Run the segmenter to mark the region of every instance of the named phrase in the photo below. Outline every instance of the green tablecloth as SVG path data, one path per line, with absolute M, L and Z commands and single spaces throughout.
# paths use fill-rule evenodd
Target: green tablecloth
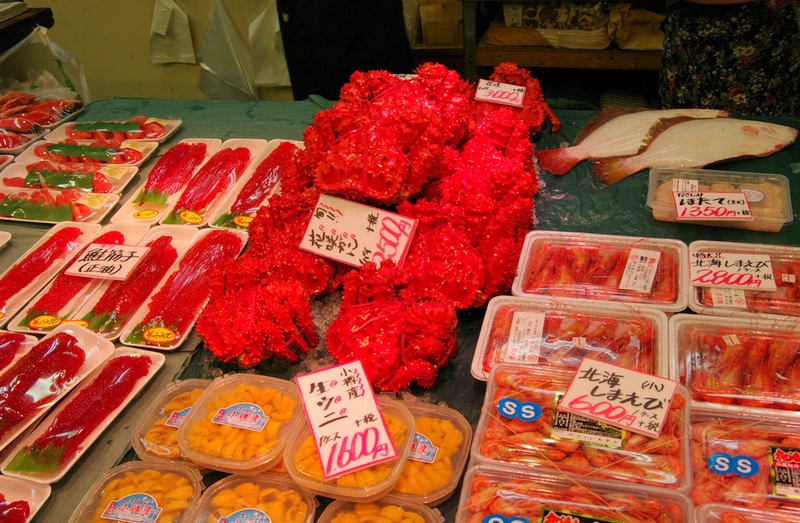
M 589 162 L 583 162 L 566 175 L 557 177 L 544 173 L 540 177 L 541 190 L 536 199 L 537 229 L 599 233 L 679 239 L 687 243 L 698 239 L 794 245 L 800 245 L 800 223 L 794 222 L 778 233 L 761 233 L 655 221 L 645 205 L 648 181 L 646 172 L 637 174 L 605 188 L 591 175 Z M 88 121 L 125 118 L 139 114 L 163 118 L 180 118 L 183 122 L 179 131 L 160 148 L 158 154 L 184 138 L 216 137 L 223 140 L 231 138 L 299 139 L 315 113 L 334 104 L 318 97 L 299 102 L 255 101 L 216 101 L 129 99 L 100 100 L 89 104 L 77 120 Z M 132 429 L 151 401 L 166 384 L 179 377 L 207 376 L 218 366 L 203 348 L 195 334 L 177 352 L 168 353 L 165 367 L 152 384 L 117 419 L 64 479 L 54 485 L 51 498 L 36 517 L 36 522 L 65 523 L 97 477 L 117 463 L 131 458 L 129 442 Z M 483 309 L 460 312 L 458 335 L 459 354 L 442 373 L 431 391 L 412 390 L 427 401 L 444 402 L 463 413 L 474 426 L 479 416 L 486 385 L 471 378 L 469 368 L 483 317 Z M 771 157 L 730 162 L 719 169 L 782 174 L 790 177 L 793 202 L 800 202 L 800 183 L 793 183 L 794 172 L 800 170 L 800 145 L 795 144 Z M 0 223 L 0 229 L 13 233 L 10 245 L 0 252 L 0 271 L 4 270 L 23 254 L 50 226 L 5 221 Z M 540 150 L 568 144 L 591 117 L 592 111 L 557 111 L 563 128 L 555 134 L 546 129 L 536 136 L 536 147 Z M 123 194 L 120 201 L 125 201 L 142 181 L 155 160 L 151 159 Z M 447 521 L 453 521 L 459 492 L 440 507 Z M 773 117 L 764 120 L 800 128 L 800 118 Z M 297 372 L 298 366 L 270 367 L 278 376 L 289 377 Z

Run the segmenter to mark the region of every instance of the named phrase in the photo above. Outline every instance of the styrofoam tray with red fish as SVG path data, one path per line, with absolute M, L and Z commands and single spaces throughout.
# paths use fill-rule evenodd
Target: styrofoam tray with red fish
M 1 249 L 6 246 L 7 242 L 8 243 L 12 236 L 10 232 L 4 231 L 0 231 L 0 249 Z
M 50 496 L 52 490 L 50 485 L 37 483 L 31 481 L 8 477 L 0 475 L 0 494 L 4 497 L 6 502 L 21 501 L 26 502 L 29 508 L 29 513 L 25 523 L 32 522 L 35 516 Z
M 188 225 L 200 227 L 207 225 L 210 218 L 214 213 L 228 191 L 230 191 L 267 146 L 268 141 L 261 139 L 230 139 L 221 144 L 220 148 L 201 166 L 171 206 L 159 219 L 159 223 L 163 225 Z M 247 160 L 240 163 L 241 167 L 233 180 L 229 173 L 224 177 L 210 178 L 220 181 L 208 190 L 200 190 L 200 187 L 207 187 L 206 183 L 199 184 L 209 178 L 199 182 L 195 179 L 202 176 L 205 169 L 212 170 L 216 164 L 216 160 L 229 151 L 247 150 Z M 189 199 L 196 200 L 205 200 L 206 204 L 200 205 L 195 202 L 183 204 Z M 239 158 L 244 160 L 244 155 Z
M 79 153 L 82 148 L 84 154 L 88 154 L 91 149 L 99 154 L 92 158 L 100 163 L 121 164 L 139 167 L 154 154 L 159 145 L 157 142 L 127 140 L 117 144 L 99 145 L 90 149 L 84 149 L 92 146 L 92 142 L 79 143 L 73 140 L 74 144 L 67 141 L 52 142 L 46 140 L 35 147 L 29 148 L 17 156 L 15 161 L 24 165 L 28 165 L 41 160 L 61 161 L 80 161 Z M 63 149 L 67 147 L 77 147 L 78 151 Z M 130 158 L 126 158 L 126 153 L 132 151 Z M 75 155 L 65 154 L 73 151 Z
M 282 144 L 289 143 L 302 150 L 303 146 L 303 141 L 279 140 L 271 140 L 258 158 L 253 161 L 247 170 L 234 186 L 223 198 L 208 222 L 211 227 L 233 228 L 246 230 L 259 207 L 267 202 L 272 195 L 280 190 L 281 163 L 290 160 L 289 151 L 282 155 L 285 149 L 275 152 Z
M 43 343 L 55 336 L 64 334 L 69 335 L 77 340 L 77 345 L 85 354 L 85 359 L 73 379 L 66 382 L 50 401 L 44 402 L 36 408 L 0 438 L 0 450 L 4 449 L 14 440 L 32 426 L 63 397 L 76 386 L 113 353 L 114 349 L 113 343 L 100 337 L 78 325 L 70 324 L 63 324 L 41 339 L 38 343 Z M 23 364 L 24 358 L 14 366 L 7 368 L 0 376 L 0 380 L 7 374 L 13 374 L 17 375 L 20 370 L 15 368 Z
M 0 153 L 6 154 L 17 155 L 21 154 L 33 144 L 45 136 L 47 129 L 42 129 L 38 131 L 30 133 L 18 133 L 0 130 Z
M 527 234 L 518 265 L 517 275 L 512 283 L 512 293 L 517 296 L 541 296 L 571 301 L 598 301 L 645 305 L 670 313 L 683 311 L 688 304 L 689 280 L 684 261 L 687 257 L 687 245 L 679 240 L 598 234 L 545 231 L 536 231 Z
M 99 173 L 101 177 L 95 179 L 92 187 L 82 187 L 78 184 L 72 183 L 72 176 L 64 174 L 65 177 L 59 185 L 48 185 L 48 189 L 58 190 L 73 187 L 82 192 L 109 193 L 119 194 L 130 182 L 139 170 L 137 166 L 103 164 L 96 169 L 82 170 L 81 164 L 77 164 L 74 169 L 68 164 L 51 164 L 52 171 L 41 164 L 49 173 L 74 173 L 78 176 L 87 176 L 93 173 Z M 13 163 L 1 173 L 0 187 L 15 188 L 41 188 L 41 177 L 34 172 L 38 162 L 26 166 L 19 163 Z
M 81 193 L 77 190 L 0 188 L 0 219 L 4 220 L 55 224 L 70 221 L 86 223 L 100 223 L 119 200 L 119 194 Z
M 39 334 L 49 332 L 71 317 L 72 313 L 81 307 L 106 280 L 97 278 L 86 278 L 87 284 L 79 291 L 57 311 L 43 311 L 34 315 L 33 310 L 41 300 L 46 300 L 54 285 L 72 262 L 72 259 L 60 272 L 8 323 L 8 330 L 15 332 Z M 120 233 L 124 238 L 122 245 L 137 245 L 145 235 L 150 232 L 150 227 L 145 224 L 111 224 L 102 228 L 87 244 L 97 243 L 97 239 L 111 233 Z M 68 279 L 75 278 L 67 275 Z M 68 288 L 73 289 L 72 284 Z
M 101 372 L 104 365 L 98 366 L 92 373 L 85 377 L 77 387 L 34 429 L 16 442 L 5 454 L 0 469 L 4 475 L 46 484 L 52 484 L 62 479 L 84 454 L 126 407 L 142 390 L 162 367 L 165 361 L 165 356 L 159 353 L 132 348 L 120 348 L 115 350 L 103 364 L 107 364 L 114 359 L 123 356 L 141 356 L 149 358 L 150 362 L 147 374 L 138 379 L 129 393 L 124 397 L 119 405 L 113 410 L 86 436 L 77 452 L 59 465 L 56 471 L 24 472 L 12 469 L 11 464 L 18 452 L 31 445 L 46 431 L 56 417 L 63 411 L 69 408 L 69 402 L 91 383 L 94 378 Z
M 4 372 L 6 368 L 10 367 L 33 347 L 38 341 L 37 337 L 27 334 L 17 333 L 6 331 L 0 331 L 0 366 L 0 373 Z M 7 345 L 9 341 L 13 341 L 13 344 Z M 9 354 L 13 348 L 14 354 Z M 13 340 L 8 339 L 9 336 L 13 337 Z
M 0 171 L 1 171 L 13 162 L 14 158 L 14 156 L 13 155 L 5 154 L 0 154 Z
M 727 258 L 733 258 L 747 261 L 741 266 L 750 265 L 757 268 L 759 285 L 751 286 L 754 281 L 746 281 L 748 271 L 740 273 L 738 269 L 725 269 L 715 266 L 701 268 L 704 272 L 694 276 L 698 281 L 690 281 L 689 308 L 697 313 L 725 316 L 765 317 L 800 316 L 800 247 L 784 245 L 756 244 L 696 240 L 689 245 L 689 261 L 695 252 L 707 256 L 720 254 Z M 710 283 L 720 282 L 720 286 L 707 286 L 705 280 L 710 279 Z M 775 288 L 769 288 L 769 282 L 774 282 Z M 765 263 L 768 258 L 769 266 Z
M 100 229 L 100 225 L 74 222 L 66 222 L 55 225 L 9 268 L 0 275 L 0 327 L 15 314 L 54 276 L 63 268 L 66 263 L 90 241 Z M 53 260 L 49 266 L 43 268 L 40 261 L 35 261 L 32 257 L 37 254 L 39 248 L 52 244 L 60 246 L 62 251 L 62 256 Z M 22 287 L 12 294 L 6 296 L 4 291 L 10 285 L 17 286 L 20 278 L 27 281 Z M 71 237 L 73 232 L 76 239 L 70 239 L 67 235 Z
M 668 344 L 668 319 L 663 311 L 650 307 L 632 307 L 621 304 L 596 302 L 579 304 L 537 297 L 498 296 L 489 301 L 471 364 L 471 373 L 477 380 L 486 381 L 492 368 L 499 363 L 508 363 L 565 368 L 578 368 L 583 357 L 594 358 L 642 372 L 668 377 L 670 368 L 670 356 Z
M 108 318 L 108 321 L 103 321 L 103 316 L 107 311 L 96 311 L 95 307 L 109 288 L 117 282 L 113 280 L 107 280 L 97 287 L 89 298 L 77 309 L 70 316 L 68 321 L 79 322 L 105 339 L 113 341 L 117 339 L 127 319 L 134 315 L 139 307 L 145 304 L 153 289 L 158 287 L 174 265 L 200 231 L 196 227 L 173 226 L 159 226 L 151 229 L 146 236 L 139 241 L 136 245 L 145 246 L 164 237 L 169 238 L 169 245 L 176 250 L 176 258 L 164 270 L 162 275 L 150 288 L 140 290 L 141 294 L 134 301 L 141 301 L 141 304 L 135 306 L 132 310 L 124 311 L 124 318 Z M 157 257 L 161 254 L 151 248 L 149 254 Z M 92 325 L 103 323 L 102 328 L 96 328 Z M 125 300 L 130 303 L 132 299 L 128 296 Z M 141 267 L 142 260 L 137 268 Z
M 164 351 L 174 351 L 187 339 L 207 299 L 194 303 L 192 293 L 186 296 L 171 291 L 161 300 L 165 306 L 180 303 L 181 310 L 189 315 L 175 320 L 182 327 L 178 329 L 173 325 L 164 326 L 157 322 L 148 322 L 148 325 L 141 325 L 142 321 L 151 313 L 151 309 L 154 305 L 153 298 L 165 288 L 171 276 L 181 270 L 188 273 L 188 278 L 200 282 L 209 280 L 199 277 L 200 271 L 196 268 L 192 271 L 190 266 L 184 269 L 181 265 L 188 252 L 210 234 L 231 234 L 230 240 L 241 242 L 240 246 L 231 257 L 237 257 L 247 242 L 247 235 L 245 231 L 233 230 L 222 230 L 206 228 L 200 231 L 186 248 L 182 255 L 146 301 L 123 326 L 118 339 L 126 345 Z M 194 255 L 191 260 L 197 263 L 207 263 L 213 258 L 209 256 L 201 257 Z M 219 259 L 212 268 L 220 267 Z M 220 257 L 229 258 L 220 250 Z
M 146 180 L 144 184 L 140 185 L 137 189 L 111 218 L 111 223 L 122 223 L 126 222 L 143 223 L 150 225 L 156 224 L 180 195 L 180 190 L 166 197 L 164 202 L 146 200 L 143 195 L 153 173 L 169 150 L 168 150 L 147 168 L 141 172 Z M 222 140 L 215 138 L 190 138 L 179 141 L 180 144 L 203 144 L 206 148 L 205 156 L 203 163 L 209 159 L 220 147 Z M 194 172 L 201 166 L 198 165 Z
M 182 124 L 182 119 L 166 119 L 147 117 L 140 117 L 141 121 L 130 119 L 83 122 L 73 122 L 65 123 L 52 130 L 45 136 L 45 140 L 57 142 L 70 138 L 80 141 L 93 141 L 99 138 L 104 139 L 114 138 L 113 133 L 122 133 L 116 135 L 127 140 L 164 142 L 174 134 Z M 156 124 L 153 129 L 147 129 L 151 124 Z M 138 129 L 132 124 L 138 124 Z M 144 132 L 140 129 L 144 127 Z

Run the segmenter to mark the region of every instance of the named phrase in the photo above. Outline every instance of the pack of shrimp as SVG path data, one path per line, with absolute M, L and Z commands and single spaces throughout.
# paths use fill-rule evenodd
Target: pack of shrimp
M 518 266 L 517 276 L 512 284 L 512 294 L 519 296 L 547 296 L 571 300 L 596 300 L 653 306 L 669 313 L 680 312 L 686 308 L 688 299 L 688 280 L 683 261 L 686 256 L 687 246 L 679 240 L 550 231 L 532 231 L 527 234 Z
M 689 307 L 696 313 L 726 316 L 766 317 L 787 316 L 800 316 L 800 247 L 776 245 L 723 242 L 697 240 L 689 245 L 689 266 L 690 280 Z
M 588 357 L 646 373 L 667 376 L 669 372 L 668 319 L 663 311 L 650 307 L 631 308 L 622 304 L 591 302 L 582 304 L 531 297 L 497 296 L 488 304 L 472 362 L 471 373 L 476 379 L 485 381 L 496 363 L 510 363 L 540 365 L 565 368 L 577 368 L 583 358 Z
M 773 510 L 766 510 L 747 508 L 742 506 L 732 505 L 724 503 L 708 503 L 696 508 L 695 519 L 695 523 L 774 523 L 777 521 L 784 523 L 800 523 L 800 514 L 794 514 L 790 512 L 783 512 L 778 514 Z
M 788 178 L 784 175 L 693 169 L 656 167 L 650 170 L 647 204 L 656 220 L 752 230 L 767 232 L 777 232 L 794 220 Z
M 800 324 L 787 320 L 773 320 L 761 318 L 729 318 L 708 315 L 678 314 L 669 319 L 670 345 L 676 352 L 676 363 L 672 377 L 686 386 L 692 397 L 694 407 L 721 412 L 741 412 L 743 407 L 749 409 L 779 409 L 785 411 L 800 411 Z
M 686 495 L 678 492 L 632 484 L 615 484 L 584 481 L 529 472 L 522 472 L 504 467 L 494 467 L 478 465 L 468 469 L 465 476 L 455 519 L 456 523 L 515 522 L 576 523 L 580 522 L 671 523 L 690 523 L 694 521 L 693 514 L 694 507 Z
M 471 455 L 475 463 L 494 466 L 498 465 L 587 479 L 641 484 L 683 491 L 689 490 L 691 481 L 689 442 L 689 399 L 684 387 L 679 386 L 670 402 L 658 437 L 650 437 L 560 409 L 560 401 L 575 376 L 576 372 L 546 367 L 497 364 L 490 375 L 482 410 L 472 443 Z M 642 409 L 643 397 L 630 399 Z
M 689 496 L 697 506 L 714 502 L 722 502 L 759 510 L 781 510 L 800 515 L 800 424 L 779 416 L 759 416 L 746 413 L 723 415 L 695 412 L 692 417 L 692 433 L 691 437 L 693 481 Z M 771 521 L 786 521 L 780 518 Z

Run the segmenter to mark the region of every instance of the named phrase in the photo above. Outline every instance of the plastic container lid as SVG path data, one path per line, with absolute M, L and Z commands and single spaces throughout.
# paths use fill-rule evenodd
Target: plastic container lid
M 291 478 L 303 488 L 311 493 L 337 499 L 356 502 L 368 502 L 376 500 L 391 491 L 400 478 L 413 439 L 415 423 L 412 414 L 401 402 L 378 396 L 377 401 L 387 426 L 395 444 L 398 455 L 395 459 L 387 461 L 328 480 L 323 478 L 320 462 L 308 423 L 301 423 L 291 435 L 284 451 L 284 463 Z
M 434 506 L 448 499 L 454 491 L 461 477 L 468 458 L 472 433 L 472 429 L 468 421 L 457 411 L 445 406 L 421 402 L 404 401 L 403 405 L 410 411 L 415 420 L 415 431 L 407 460 L 397 483 L 392 491 L 394 495 L 413 502 Z
M 745 410 L 769 416 L 770 408 L 785 411 L 800 411 L 800 360 L 794 361 L 800 350 L 800 325 L 792 320 L 776 321 L 759 318 L 728 318 L 707 315 L 677 314 L 670 319 L 670 345 L 676 352 L 671 378 L 685 385 L 692 396 L 693 407 L 737 414 Z
M 178 428 L 199 396 L 214 380 L 191 379 L 170 383 L 153 401 L 145 414 L 139 421 L 133 431 L 131 440 L 132 446 L 138 457 L 143 461 L 180 463 L 191 466 L 195 464 L 183 455 L 178 440 Z
M 250 374 L 234 374 L 217 380 L 206 388 L 190 409 L 178 430 L 178 441 L 184 455 L 198 465 L 225 472 L 258 473 L 268 470 L 280 460 L 287 436 L 295 430 L 303 416 L 296 385 L 292 382 L 272 377 Z
M 682 261 L 686 259 L 687 247 L 683 242 L 676 240 L 597 234 L 542 231 L 532 231 L 527 234 L 512 287 L 512 293 L 517 296 L 547 296 L 565 300 L 595 300 L 646 305 L 668 312 L 680 312 L 686 308 L 688 297 L 688 277 Z
M 637 483 L 686 491 L 691 484 L 689 437 L 689 400 L 685 388 L 679 385 L 660 436 L 653 439 L 579 416 L 556 410 L 559 400 L 572 381 L 576 372 L 544 367 L 498 364 L 490 375 L 483 407 L 471 449 L 472 459 L 479 464 L 510 466 L 521 469 L 554 470 L 575 477 Z M 542 412 L 531 421 L 518 417 L 507 417 L 498 406 L 504 397 L 537 404 Z
M 696 508 L 695 516 L 695 523 L 774 523 L 779 520 L 782 523 L 800 523 L 800 514 L 796 513 L 784 512 L 777 514 L 775 510 L 751 508 L 721 503 L 707 503 Z
M 550 366 L 565 368 L 578 368 L 583 357 L 590 357 L 642 372 L 667 376 L 669 372 L 667 316 L 663 311 L 649 307 L 632 308 L 621 304 L 590 302 L 580 304 L 563 302 L 536 297 L 521 297 L 499 296 L 489 301 L 471 364 L 471 373 L 477 380 L 486 381 L 493 366 L 498 363 L 511 363 Z
M 656 220 L 752 230 L 767 232 L 778 232 L 785 225 L 793 221 L 792 205 L 788 178 L 782 175 L 774 174 L 735 172 L 698 169 L 656 167 L 650 170 L 647 200 L 647 207 L 653 210 L 653 215 Z M 735 219 L 731 220 L 685 219 L 678 219 L 672 193 L 676 190 L 699 192 L 729 192 L 744 193 L 752 214 L 753 220 Z
M 280 522 L 313 523 L 317 503 L 315 497 L 299 488 L 295 483 L 285 476 L 269 472 L 259 475 L 250 475 L 234 474 L 215 483 L 206 490 L 186 521 L 199 523 L 247 521 L 252 522 Z
M 689 308 L 697 313 L 727 316 L 742 316 L 751 317 L 755 315 L 764 316 L 800 316 L 800 247 L 760 244 L 755 244 L 698 240 L 689 244 L 689 252 L 715 252 L 730 254 L 769 256 L 773 277 L 777 290 L 702 286 L 693 284 L 690 289 Z
M 372 502 L 358 502 L 339 500 L 332 502 L 321 515 L 316 523 L 338 523 L 384 521 L 398 522 L 405 521 L 410 521 L 426 523 L 439 523 L 440 519 L 434 511 L 424 504 L 415 503 L 394 494 L 390 494 Z
M 129 462 L 112 469 L 101 476 L 89 490 L 70 519 L 68 523 L 88 523 L 107 519 L 118 521 L 138 521 L 142 523 L 155 523 L 166 521 L 181 523 L 188 521 L 189 507 L 194 507 L 200 498 L 203 486 L 199 472 L 180 465 L 172 464 L 156 464 L 141 462 Z M 138 513 L 130 512 L 134 506 L 138 507 Z
M 472 466 L 466 471 L 455 521 L 459 523 L 475 522 L 558 521 L 568 520 L 563 516 L 583 516 L 580 521 L 620 522 L 625 521 L 662 521 L 665 514 L 671 517 L 670 521 L 692 523 L 694 507 L 686 495 L 678 492 L 632 484 L 583 481 L 577 482 L 572 478 L 518 471 L 504 467 Z M 489 515 L 502 516 L 489 520 Z

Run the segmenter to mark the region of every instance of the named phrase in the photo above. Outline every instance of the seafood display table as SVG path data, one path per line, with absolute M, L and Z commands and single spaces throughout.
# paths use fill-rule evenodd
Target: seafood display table
M 687 243 L 700 239 L 800 246 L 800 222 L 795 221 L 776 233 L 763 233 L 656 221 L 645 204 L 648 181 L 646 172 L 638 173 L 606 188 L 593 176 L 588 162 L 581 162 L 566 175 L 558 177 L 545 173 L 540 176 L 540 192 L 535 201 L 537 229 L 680 239 Z M 140 114 L 167 119 L 182 119 L 182 126 L 156 153 L 161 154 L 174 144 L 186 138 L 251 138 L 300 140 L 304 129 L 311 123 L 314 114 L 333 105 L 331 101 L 314 97 L 299 102 L 129 99 L 109 99 L 90 103 L 78 119 L 84 121 L 120 119 Z M 179 378 L 206 377 L 221 368 L 203 347 L 196 335 L 192 334 L 178 351 L 167 353 L 165 366 L 146 389 L 121 415 L 68 474 L 53 486 L 52 495 L 34 519 L 39 522 L 66 523 L 85 494 L 98 477 L 113 466 L 134 457 L 129 445 L 132 430 L 151 402 L 167 384 Z M 462 413 L 474 427 L 479 417 L 486 385 L 471 377 L 470 367 L 485 309 L 473 309 L 459 313 L 458 338 L 459 355 L 439 374 L 435 387 L 428 391 L 416 388 L 410 392 L 430 402 L 444 402 Z M 800 206 L 800 183 L 794 182 L 794 173 L 800 171 L 800 144 L 796 143 L 769 157 L 740 160 L 714 168 L 737 171 L 782 174 L 790 177 L 792 200 Z M 12 233 L 12 240 L 0 253 L 0 271 L 5 270 L 49 229 L 48 225 L 3 221 L 0 230 Z M 563 125 L 557 134 L 545 129 L 535 137 L 536 149 L 547 149 L 569 144 L 594 113 L 590 111 L 555 111 Z M 302 370 L 299 365 L 273 364 L 260 367 L 258 371 L 288 378 Z M 155 159 L 151 159 L 121 196 L 123 202 L 141 185 Z M 458 489 L 440 508 L 447 521 L 453 522 L 459 495 Z M 762 117 L 759 119 L 800 128 L 800 117 Z

